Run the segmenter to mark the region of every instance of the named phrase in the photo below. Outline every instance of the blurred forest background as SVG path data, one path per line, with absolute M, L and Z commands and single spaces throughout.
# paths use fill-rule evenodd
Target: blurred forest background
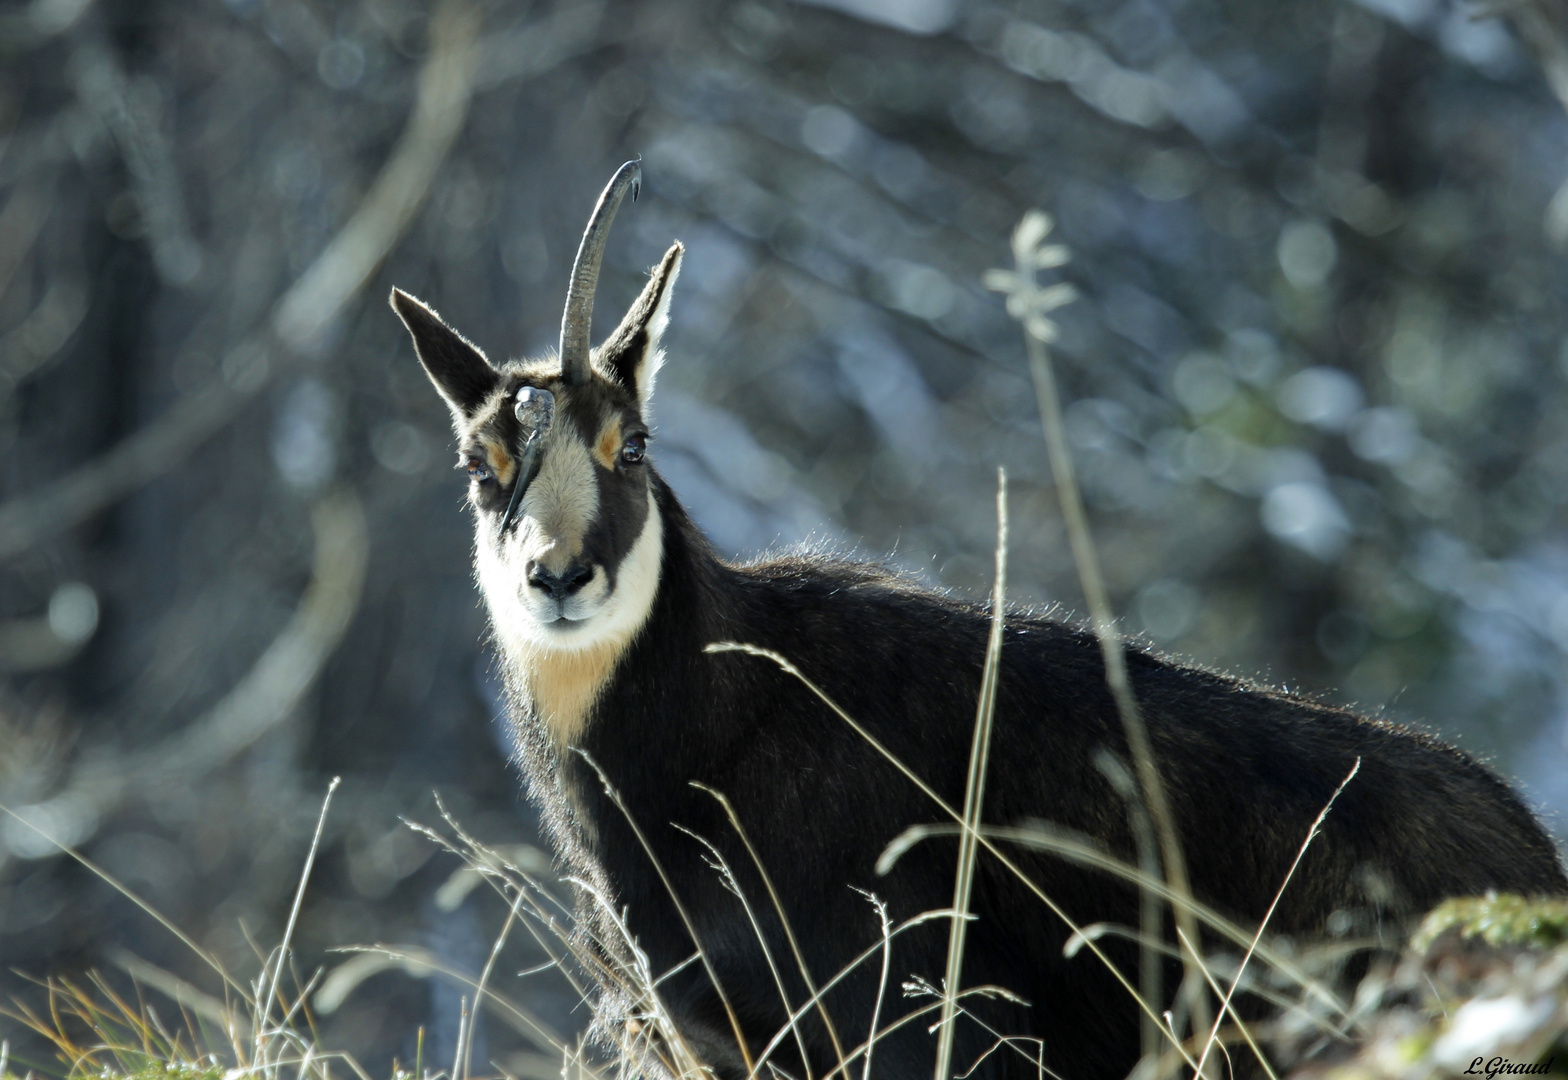
M 19 974 L 167 972 L 221 996 L 212 975 L 168 933 L 22 822 L 78 847 L 245 977 L 280 935 L 329 778 L 343 776 L 296 936 L 301 974 L 347 961 L 329 947 L 380 941 L 473 976 L 506 912 L 398 818 L 432 821 L 434 789 L 479 838 L 547 866 L 512 772 L 446 415 L 384 299 L 394 283 L 424 298 L 495 357 L 553 346 L 571 258 L 594 197 L 617 164 L 643 156 L 644 195 L 621 212 L 598 300 L 603 335 L 673 237 L 689 245 L 658 395 L 653 459 L 726 553 L 808 542 L 890 557 L 933 582 L 979 596 L 990 582 L 995 466 L 1013 481 L 1012 595 L 1022 603 L 1082 606 L 1044 455 L 1018 327 L 980 283 L 1027 207 L 1051 211 L 1082 298 L 1061 310 L 1057 363 L 1097 540 L 1123 625 L 1156 648 L 1437 730 L 1518 780 L 1561 837 L 1568 822 L 1568 42 L 1561 4 L 1520 0 L 1491 10 L 1457 0 L 552 0 L 432 5 L 414 0 L 34 0 L 0 7 L 0 796 L 19 816 L 0 823 L 0 997 L 42 998 Z M 464 989 L 415 963 L 376 972 L 365 961 L 314 998 L 324 1046 L 355 1052 L 377 1076 L 427 1028 L 427 1061 L 450 1061 Z M 516 976 L 543 957 L 525 935 L 502 956 L 495 985 L 563 1034 L 585 1022 L 557 973 Z M 524 1077 L 557 1075 L 554 1055 L 487 1017 L 473 1056 Z M 16 1059 L 42 1052 L 2 1019 Z

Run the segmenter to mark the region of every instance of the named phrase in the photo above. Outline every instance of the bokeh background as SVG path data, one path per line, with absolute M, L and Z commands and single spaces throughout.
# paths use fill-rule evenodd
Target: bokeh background
M 1012 479 L 1012 597 L 1075 615 L 1083 606 L 1052 489 L 1018 327 L 980 283 L 1026 208 L 1050 211 L 1081 298 L 1056 313 L 1067 422 L 1114 601 L 1127 631 L 1162 650 L 1438 731 L 1516 779 L 1561 837 L 1568 826 L 1568 448 L 1568 24 L 1557 0 L 1522 0 L 1493 10 L 1457 0 L 611 0 L 424 4 L 411 0 L 29 0 L 0 8 L 0 805 L 0 996 L 42 1001 L 25 977 L 102 972 L 222 994 L 212 974 L 165 930 L 23 822 L 76 846 L 246 979 L 281 932 L 330 777 L 342 777 L 296 934 L 300 979 L 348 960 L 332 946 L 387 942 L 429 962 L 339 976 L 315 1002 L 321 1040 L 384 1076 L 392 1058 L 449 1061 L 465 991 L 433 968 L 478 972 L 505 910 L 399 819 L 435 820 L 434 791 L 476 835 L 543 869 L 532 811 L 520 798 L 469 562 L 470 534 L 446 416 L 384 299 L 393 283 L 418 294 L 497 358 L 552 346 L 572 253 L 596 192 L 620 161 L 642 155 L 644 194 L 621 210 L 598 299 L 602 335 L 672 238 L 688 244 L 656 405 L 655 461 L 725 553 L 808 543 L 889 558 L 935 584 L 978 596 L 989 585 L 997 465 Z M 556 972 L 518 976 L 544 955 L 522 934 L 502 954 L 495 985 L 565 1035 L 586 1020 Z M 519 1077 L 558 1075 L 547 1049 L 486 1016 L 473 1057 Z M 44 1054 L 14 1022 L 0 1019 L 14 1061 Z

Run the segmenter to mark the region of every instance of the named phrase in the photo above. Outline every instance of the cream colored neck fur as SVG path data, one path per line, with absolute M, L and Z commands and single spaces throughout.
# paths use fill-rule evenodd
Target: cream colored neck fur
M 568 637 L 543 628 L 523 606 L 520 591 L 529 588 L 519 568 L 523 557 L 516 550 L 500 549 L 481 532 L 476 559 L 479 578 L 500 646 L 515 684 L 523 691 L 535 717 L 544 725 L 558 754 L 574 744 L 587 726 L 595 704 L 613 676 L 622 656 L 646 621 L 656 595 L 662 557 L 662 522 L 651 492 L 645 527 L 620 567 L 616 587 L 601 609 Z
M 520 674 L 534 713 L 544 724 L 558 753 L 574 745 L 585 728 L 593 706 L 612 676 L 627 643 L 623 641 L 605 641 L 582 650 L 570 651 L 540 649 L 534 652 L 522 666 Z

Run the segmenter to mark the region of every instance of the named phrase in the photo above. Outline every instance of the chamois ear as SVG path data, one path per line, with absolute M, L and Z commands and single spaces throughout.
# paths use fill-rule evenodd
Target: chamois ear
M 659 264 L 651 272 L 651 279 L 609 339 L 598 349 L 594 358 L 595 366 L 602 375 L 633 393 L 640 403 L 646 403 L 651 395 L 656 374 L 663 361 L 661 338 L 668 321 L 669 304 L 684 252 L 684 246 L 678 240 L 668 250 Z
M 434 311 L 421 301 L 394 287 L 389 301 L 411 334 L 418 357 L 429 378 L 459 421 L 465 420 L 474 413 L 499 383 L 501 377 L 478 349 L 444 323 Z

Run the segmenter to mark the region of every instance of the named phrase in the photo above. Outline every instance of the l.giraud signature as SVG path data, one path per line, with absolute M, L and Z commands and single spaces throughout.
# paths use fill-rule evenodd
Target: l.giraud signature
M 1477 1056 L 1466 1071 L 1464 1075 L 1484 1075 L 1490 1079 L 1500 1075 L 1544 1075 L 1552 1070 L 1554 1058 L 1549 1058 L 1542 1062 L 1515 1062 L 1503 1057 L 1494 1057 L 1488 1060 Z

